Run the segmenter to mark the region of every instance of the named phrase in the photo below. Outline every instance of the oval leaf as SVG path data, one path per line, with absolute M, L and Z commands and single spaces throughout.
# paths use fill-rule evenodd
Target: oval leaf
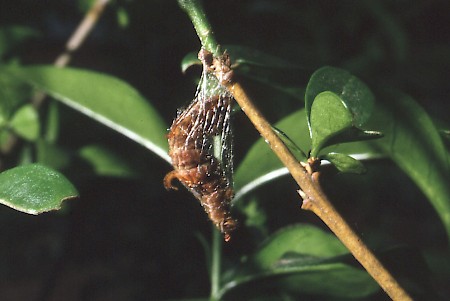
M 328 140 L 337 134 L 352 127 L 353 120 L 352 113 L 347 108 L 339 96 L 332 92 L 326 91 L 317 95 L 312 104 L 310 119 L 310 123 L 312 143 L 311 156 L 313 157 L 317 157 L 319 152 L 325 145 Z
M 136 90 L 126 83 L 114 77 L 95 72 L 71 68 L 59 68 L 51 66 L 22 67 L 16 72 L 21 78 L 69 106 L 119 132 L 144 146 L 165 160 L 171 162 L 167 153 L 168 145 L 165 137 L 167 127 L 158 113 Z
M 338 95 L 352 113 L 353 117 L 354 125 L 358 127 L 362 126 L 370 117 L 374 104 L 374 96 L 368 87 L 359 79 L 345 70 L 329 66 L 325 66 L 316 71 L 311 77 L 306 89 L 305 98 L 305 108 L 307 112 L 308 124 L 310 121 L 311 108 L 317 95 L 325 91 L 331 91 Z
M 16 210 L 30 214 L 38 214 L 49 211 L 59 209 L 64 200 L 77 197 L 78 193 L 74 186 L 61 174 L 47 167 L 37 164 L 19 166 L 6 171 L 0 174 L 0 203 L 10 207 Z

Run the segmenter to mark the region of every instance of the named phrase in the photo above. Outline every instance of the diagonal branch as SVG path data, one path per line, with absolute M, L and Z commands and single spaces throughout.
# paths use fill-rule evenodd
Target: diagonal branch
M 254 104 L 240 83 L 234 79 L 224 81 L 225 76 L 221 70 L 229 70 L 230 66 L 220 66 L 228 61 L 219 56 L 217 52 L 219 48 L 215 41 L 210 24 L 207 20 L 203 9 L 198 0 L 179 0 L 179 5 L 186 11 L 194 25 L 203 47 L 216 55 L 216 74 L 221 81 L 231 92 L 243 111 L 274 152 L 288 169 L 292 176 L 301 188 L 300 194 L 304 201 L 301 209 L 313 211 L 330 229 L 335 234 L 367 271 L 393 300 L 413 300 L 391 274 L 375 256 L 373 252 L 367 247 L 349 225 L 336 210 L 322 190 L 319 181 L 319 174 L 309 165 L 303 166 L 293 155 L 274 131 L 263 115 Z M 312 160 L 311 165 L 316 162 Z

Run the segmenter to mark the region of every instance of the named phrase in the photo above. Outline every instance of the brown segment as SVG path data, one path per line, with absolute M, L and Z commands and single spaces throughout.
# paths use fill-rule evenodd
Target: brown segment
M 231 217 L 230 206 L 234 193 L 230 181 L 225 175 L 224 168 L 217 158 L 212 154 L 212 138 L 221 133 L 227 120 L 232 98 L 226 95 L 201 99 L 197 99 L 175 119 L 168 134 L 169 152 L 174 170 L 168 173 L 164 179 L 164 184 L 167 189 L 176 189 L 171 182 L 176 178 L 195 195 L 216 227 L 224 234 L 225 241 L 230 241 L 230 234 L 237 226 L 237 222 Z

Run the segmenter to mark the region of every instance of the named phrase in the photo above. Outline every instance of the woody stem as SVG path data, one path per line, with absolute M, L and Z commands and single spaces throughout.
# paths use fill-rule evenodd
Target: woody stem
M 288 169 L 291 174 L 302 190 L 301 194 L 304 201 L 301 209 L 313 211 L 330 229 L 335 234 L 367 271 L 379 284 L 388 295 L 394 300 L 413 300 L 391 274 L 375 256 L 373 252 L 367 247 L 337 211 L 322 190 L 318 179 L 319 173 L 306 170 L 294 156 L 274 131 L 262 114 L 254 104 L 238 81 L 232 81 L 225 83 L 227 88 L 232 94 L 236 101 L 252 123 L 274 152 Z M 179 5 L 184 9 L 189 16 L 196 30 L 202 44 L 203 48 L 211 52 L 217 57 L 221 55 L 218 51 L 217 44 L 213 35 L 211 27 L 207 19 L 204 11 L 198 0 L 178 0 Z

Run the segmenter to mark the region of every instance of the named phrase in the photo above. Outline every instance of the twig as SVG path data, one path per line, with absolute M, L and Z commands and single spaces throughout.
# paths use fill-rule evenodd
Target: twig
M 71 36 L 67 42 L 64 52 L 59 55 L 54 62 L 55 67 L 64 67 L 68 65 L 72 57 L 72 55 L 82 44 L 86 38 L 95 26 L 104 9 L 110 0 L 97 0 L 92 6 Z M 45 98 L 46 94 L 41 92 L 34 95 L 31 102 L 35 107 L 39 107 Z
M 307 170 L 296 159 L 273 130 L 262 114 L 253 103 L 238 81 L 222 81 L 232 94 L 243 111 L 275 153 L 287 168 L 301 189 L 300 193 L 304 201 L 301 209 L 313 211 L 330 229 L 335 234 L 367 271 L 379 284 L 388 295 L 394 300 L 413 300 L 408 294 L 362 241 L 337 211 L 323 192 L 320 186 L 319 179 L 319 173 L 312 169 Z M 203 9 L 198 0 L 179 0 L 179 4 L 187 13 L 191 19 L 204 48 L 213 53 L 218 49 L 217 44 L 210 43 L 216 39 L 212 38 L 212 32 L 211 27 L 207 20 Z M 227 69 L 228 65 L 221 69 Z M 205 41 L 209 42 L 207 45 Z
M 73 53 L 80 47 L 94 27 L 106 6 L 110 0 L 97 0 L 86 14 L 84 18 L 67 42 L 64 52 L 59 55 L 54 62 L 54 65 L 58 67 L 65 67 L 70 61 Z M 18 137 L 14 135 L 11 135 L 8 141 L 3 144 L 0 152 L 3 154 L 8 154 L 13 150 L 19 141 Z M 36 108 L 39 108 L 42 104 L 46 96 L 45 92 L 36 91 L 31 97 L 30 103 Z M 1 165 L 0 169 L 2 169 Z

